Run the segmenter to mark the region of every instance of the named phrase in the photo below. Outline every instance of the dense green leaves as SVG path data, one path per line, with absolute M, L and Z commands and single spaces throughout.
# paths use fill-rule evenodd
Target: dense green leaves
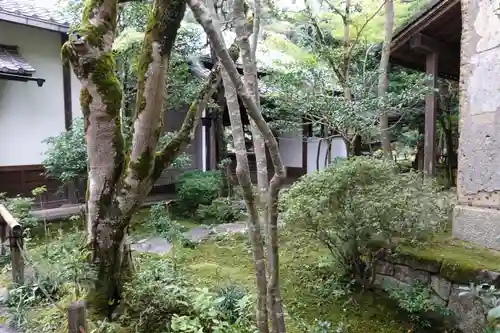
M 281 205 L 283 212 L 283 220 L 288 224 L 306 231 L 328 247 L 334 257 L 348 269 L 353 269 L 353 274 L 360 278 L 364 279 L 365 270 L 362 258 L 371 260 L 372 256 L 371 246 L 372 242 L 385 246 L 390 246 L 400 242 L 418 243 L 434 232 L 443 228 L 449 209 L 446 199 L 430 181 L 422 179 L 421 175 L 414 172 L 399 174 L 394 165 L 374 158 L 355 158 L 348 160 L 339 160 L 331 167 L 306 176 L 296 183 L 282 196 Z

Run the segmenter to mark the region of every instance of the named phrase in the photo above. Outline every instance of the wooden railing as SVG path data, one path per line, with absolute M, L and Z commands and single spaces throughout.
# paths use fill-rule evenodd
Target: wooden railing
M 0 236 L 2 244 L 1 250 L 2 254 L 5 254 L 5 246 L 7 239 L 10 250 L 12 265 L 12 281 L 16 284 L 22 285 L 24 282 L 24 260 L 22 252 L 24 244 L 23 237 L 23 229 L 20 223 L 11 214 L 4 205 L 0 204 Z

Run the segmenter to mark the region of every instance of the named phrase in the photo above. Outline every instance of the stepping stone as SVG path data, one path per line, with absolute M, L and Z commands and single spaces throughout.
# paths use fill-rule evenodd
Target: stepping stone
M 192 229 L 185 234 L 187 238 L 191 240 L 193 242 L 199 242 L 207 238 L 208 238 L 211 233 L 210 229 L 206 227 L 199 227 Z
M 236 223 L 231 223 L 221 224 L 214 227 L 214 229 L 217 234 L 222 233 L 243 233 L 247 231 L 247 226 L 245 223 L 239 222 L 234 222 Z
M 156 236 L 151 238 L 142 240 L 131 245 L 131 250 L 139 252 L 146 252 L 159 254 L 163 254 L 167 253 L 171 250 L 172 246 L 166 239 Z

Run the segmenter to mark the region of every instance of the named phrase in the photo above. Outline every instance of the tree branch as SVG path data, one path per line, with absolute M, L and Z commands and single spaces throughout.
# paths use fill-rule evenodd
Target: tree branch
M 266 143 L 270 151 L 272 161 L 275 168 L 275 173 L 280 179 L 285 177 L 285 170 L 279 153 L 277 141 L 268 125 L 263 118 L 257 105 L 251 97 L 249 90 L 242 80 L 233 61 L 232 60 L 230 54 L 226 48 L 220 35 L 213 23 L 213 20 L 208 13 L 206 7 L 198 0 L 187 0 L 189 6 L 193 12 L 197 20 L 203 27 L 210 39 L 216 53 L 231 79 L 241 98 L 251 118 L 255 121 L 257 126 L 264 136 Z
M 149 182 L 147 181 L 153 173 L 157 142 L 163 129 L 163 123 L 162 119 L 166 78 L 165 62 L 168 64 L 180 24 L 184 15 L 186 6 L 183 1 L 171 0 L 156 0 L 153 6 L 151 17 L 147 26 L 139 62 L 139 76 L 137 86 L 136 105 L 132 143 L 127 170 L 124 181 L 123 195 L 119 198 L 121 210 L 126 213 L 132 209 L 137 198 L 148 192 Z

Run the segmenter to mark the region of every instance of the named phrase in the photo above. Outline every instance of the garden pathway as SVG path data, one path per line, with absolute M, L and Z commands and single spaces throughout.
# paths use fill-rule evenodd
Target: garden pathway
M 221 224 L 212 228 L 210 227 L 197 227 L 185 233 L 185 236 L 190 240 L 194 242 L 199 242 L 214 234 L 223 234 L 242 233 L 247 230 L 246 223 L 242 222 L 237 222 L 233 223 Z M 173 245 L 164 238 L 157 236 L 152 237 L 140 240 L 132 244 L 132 250 L 139 252 L 146 252 L 160 254 L 168 253 Z

